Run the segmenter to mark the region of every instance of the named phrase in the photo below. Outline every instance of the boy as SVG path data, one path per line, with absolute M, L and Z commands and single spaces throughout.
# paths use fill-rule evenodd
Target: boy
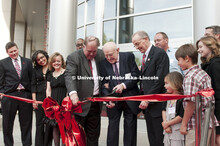
M 185 72 L 183 84 L 184 95 L 191 95 L 203 89 L 208 89 L 212 88 L 211 83 L 211 79 L 206 72 L 199 68 L 198 64 L 197 66 L 198 55 L 197 51 L 193 45 L 189 44 L 185 44 L 178 49 L 175 54 L 177 61 L 178 59 L 178 65 L 182 68 L 180 69 L 185 70 Z M 181 134 L 187 135 L 186 136 L 186 145 L 189 146 L 195 146 L 195 97 L 191 97 L 193 98 L 184 98 L 183 102 L 184 110 L 185 110 L 180 130 Z M 210 101 L 214 102 L 214 98 L 208 98 L 202 97 L 201 100 L 202 116 L 202 120 L 200 121 L 204 121 L 205 109 Z M 209 143 L 211 135 L 212 122 L 210 117 L 209 130 L 209 135 L 207 141 Z

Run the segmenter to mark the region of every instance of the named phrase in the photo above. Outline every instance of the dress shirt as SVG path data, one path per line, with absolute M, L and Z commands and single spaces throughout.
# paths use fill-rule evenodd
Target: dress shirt
M 21 61 L 21 57 L 19 55 L 17 58 L 17 61 L 20 67 L 21 72 L 22 72 L 22 68 L 21 63 L 22 65 Z M 24 90 L 25 89 L 23 85 L 22 86 L 21 82 L 17 88 L 18 90 L 22 90 L 20 89 Z M 15 68 L 16 70 L 16 68 L 15 65 L 16 67 L 15 63 L 15 59 L 12 59 L 12 62 Z
M 169 68 L 169 72 L 173 72 L 176 71 L 182 74 L 183 76 L 183 72 L 178 64 L 178 62 L 175 56 L 176 49 L 170 48 L 168 48 L 168 50 L 166 52 L 169 58 L 169 64 L 170 62 Z
M 146 59 L 147 59 L 152 46 L 152 44 L 150 44 L 150 45 L 146 51 L 145 54 L 146 55 L 144 63 L 145 61 L 146 63 Z
M 119 77 L 120 75 L 119 62 L 119 55 L 118 53 L 118 58 L 115 64 L 116 64 L 116 68 L 117 66 Z M 123 85 L 124 89 L 126 89 L 126 85 L 124 83 L 120 83 Z M 113 70 L 115 73 L 115 68 L 113 63 L 112 66 Z
M 92 68 L 92 72 L 94 84 L 93 95 L 98 95 L 99 93 L 99 87 L 98 74 L 96 64 L 94 57 L 91 61 Z M 76 93 L 78 92 L 76 91 L 72 91 L 68 94 L 71 96 L 71 94 Z

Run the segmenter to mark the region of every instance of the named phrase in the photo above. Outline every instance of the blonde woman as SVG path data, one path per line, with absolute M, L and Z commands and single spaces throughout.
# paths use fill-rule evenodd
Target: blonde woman
M 47 86 L 46 95 L 47 97 L 51 97 L 57 101 L 60 106 L 62 102 L 62 101 L 67 94 L 67 89 L 66 89 L 64 76 L 65 70 L 65 63 L 62 55 L 61 54 L 56 52 L 50 57 L 49 62 L 49 68 L 51 72 L 50 73 L 48 76 L 47 81 Z M 53 137 L 55 146 L 60 146 L 60 135 L 58 126 L 56 123 L 50 126 L 54 127 L 53 128 Z

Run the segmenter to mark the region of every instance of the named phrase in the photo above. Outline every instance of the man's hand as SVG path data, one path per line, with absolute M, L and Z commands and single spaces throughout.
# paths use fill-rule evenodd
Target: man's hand
M 186 135 L 187 133 L 187 126 L 186 126 L 182 124 L 181 123 L 180 132 L 181 134 Z
M 148 101 L 141 101 L 140 105 L 139 106 L 140 109 L 146 109 L 148 107 L 149 103 Z
M 77 106 L 77 103 L 79 100 L 77 93 L 74 93 L 70 95 L 70 99 L 71 99 L 73 105 Z
M 111 108 L 115 107 L 115 103 L 112 102 L 112 101 L 108 101 L 110 102 L 105 105 L 109 108 Z
M 115 93 L 117 93 L 121 94 L 124 89 L 124 86 L 121 84 L 116 85 L 113 89 L 114 91 L 115 89 Z
M 0 93 L 0 100 L 3 98 L 4 94 L 2 93 Z
M 104 87 L 108 89 L 109 87 L 109 83 L 105 83 L 104 86 Z

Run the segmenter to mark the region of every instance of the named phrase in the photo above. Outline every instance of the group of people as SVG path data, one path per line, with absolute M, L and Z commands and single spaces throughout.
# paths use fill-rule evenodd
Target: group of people
M 204 121 L 204 116 L 208 103 L 215 103 L 215 116 L 210 121 L 208 139 L 208 143 L 212 142 L 211 135 L 215 136 L 216 140 L 216 146 L 220 145 L 220 128 L 219 124 L 220 118 L 220 88 L 220 81 L 219 77 L 220 69 L 220 26 L 212 26 L 206 28 L 205 36 L 198 40 L 195 47 L 190 44 L 185 44 L 181 46 L 176 50 L 168 46 L 168 36 L 163 32 L 157 32 L 154 38 L 155 46 L 150 42 L 148 34 L 144 31 L 137 31 L 131 36 L 134 47 L 143 54 L 142 63 L 140 68 L 136 65 L 134 53 L 128 52 L 120 52 L 120 50 L 114 42 L 108 42 L 102 46 L 102 50 L 98 49 L 100 45 L 99 39 L 94 36 L 90 36 L 83 39 L 78 39 L 76 43 L 77 50 L 72 53 L 67 57 L 66 64 L 62 55 L 57 52 L 49 57 L 46 51 L 40 50 L 36 51 L 32 56 L 32 60 L 19 56 L 17 45 L 12 42 L 6 43 L 6 51 L 9 57 L 0 61 L 0 93 L 36 100 L 42 101 L 47 97 L 53 97 L 60 105 L 64 97 L 69 96 L 73 105 L 78 105 L 78 102 L 84 100 L 88 97 L 100 97 L 111 96 L 119 98 L 129 96 L 167 93 L 168 94 L 192 95 L 201 90 L 213 88 L 215 92 L 214 96 L 209 98 L 201 97 L 202 121 Z M 143 111 L 145 117 L 149 142 L 151 146 L 185 146 L 195 146 L 195 97 L 178 100 L 170 100 L 166 102 L 132 101 L 110 101 L 106 103 L 107 111 L 107 115 L 109 120 L 107 136 L 107 146 L 115 146 L 119 145 L 119 125 L 122 112 L 124 121 L 124 137 L 123 142 L 125 146 L 137 146 L 137 114 Z M 36 123 L 35 146 L 42 145 L 48 146 L 52 145 L 52 137 L 56 146 L 60 145 L 60 136 L 58 127 L 56 121 L 45 117 L 44 111 L 41 105 L 34 103 L 33 105 L 5 97 L 1 94 L 2 100 L 3 130 L 4 142 L 6 146 L 13 146 L 13 126 L 16 113 L 18 112 L 21 131 L 22 145 L 27 146 L 32 145 L 31 139 L 32 117 L 32 110 L 35 109 L 36 117 Z M 82 109 L 82 113 L 73 113 L 77 122 L 83 127 L 86 134 L 86 144 L 89 146 L 98 146 L 98 142 L 100 134 L 102 102 L 89 102 L 81 105 Z M 199 52 L 202 63 L 201 68 L 197 64 Z M 216 135 L 212 132 L 215 128 Z

